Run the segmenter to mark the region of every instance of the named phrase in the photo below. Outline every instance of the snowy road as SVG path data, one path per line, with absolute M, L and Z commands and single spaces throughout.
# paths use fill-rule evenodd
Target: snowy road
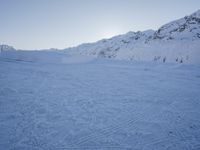
M 46 63 L 32 62 L 10 59 L 0 59 L 0 150 L 71 150 L 76 149 L 85 150 L 89 149 L 108 150 L 175 150 L 200 150 L 200 67 L 191 66 L 164 64 L 142 63 L 105 60 L 92 60 L 88 62 L 71 64 L 60 63 Z

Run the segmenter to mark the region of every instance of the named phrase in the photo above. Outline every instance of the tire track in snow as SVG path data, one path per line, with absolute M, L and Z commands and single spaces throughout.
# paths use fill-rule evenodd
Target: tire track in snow
M 118 132 L 120 131 L 118 130 L 121 130 L 126 127 L 126 128 L 130 128 L 134 126 L 134 122 L 135 123 L 142 120 L 143 118 L 143 114 L 139 113 L 141 114 L 138 113 L 136 118 L 132 119 L 126 120 L 120 123 L 116 123 L 116 121 L 114 125 L 98 130 L 101 132 L 97 135 L 97 133 L 93 133 L 87 136 L 82 136 L 82 137 L 78 139 L 78 141 L 73 144 L 78 145 L 83 145 L 92 140 L 93 141 L 101 138 L 108 137 Z
M 23 133 L 26 137 L 28 141 L 28 143 L 26 143 L 30 146 L 31 145 L 33 147 L 37 147 L 38 149 L 42 149 L 43 145 L 40 141 L 38 137 L 37 138 L 37 133 L 34 132 L 34 131 L 36 124 L 37 126 L 35 113 L 34 110 L 35 105 L 37 108 L 38 101 L 37 103 L 38 98 L 39 98 L 37 93 L 39 93 L 41 89 L 45 84 L 47 80 L 47 78 L 46 76 L 42 76 L 43 78 L 38 87 L 36 86 L 34 90 L 33 91 L 33 96 L 34 96 L 31 102 L 34 102 L 30 104 L 30 102 L 23 104 L 22 109 L 20 112 L 21 115 L 22 113 L 22 122 L 18 123 L 17 128 L 22 130 Z M 23 99 L 20 93 L 17 91 L 19 94 L 21 100 L 23 103 Z M 30 126 L 29 128 L 30 124 L 32 126 L 32 130 L 29 130 Z M 37 77 L 37 72 L 35 72 L 34 76 Z M 30 119 L 31 118 L 33 119 Z
M 125 147 L 121 146 L 81 146 L 79 147 L 70 147 L 56 148 L 56 150 L 69 150 L 67 149 L 72 150 L 92 150 L 96 149 L 98 150 L 101 149 L 99 150 L 103 149 L 101 150 L 110 149 L 114 150 L 112 149 L 118 150 L 116 149 L 123 150 L 130 150 L 131 147 L 127 147 L 123 146 Z

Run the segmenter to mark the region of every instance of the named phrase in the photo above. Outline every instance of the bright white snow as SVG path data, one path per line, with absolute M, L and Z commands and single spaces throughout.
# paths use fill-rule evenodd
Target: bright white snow
M 160 63 L 153 62 L 149 63 L 143 62 L 119 61 L 78 57 L 65 55 L 53 52 L 25 52 L 5 52 L 0 57 L 0 150 L 39 150 L 92 149 L 104 150 L 111 149 L 130 150 L 134 149 L 143 150 L 200 150 L 200 67 L 191 65 Z

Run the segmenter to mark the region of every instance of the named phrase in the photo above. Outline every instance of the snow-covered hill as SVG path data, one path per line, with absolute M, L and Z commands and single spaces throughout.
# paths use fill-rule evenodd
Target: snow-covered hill
M 20 60 L 23 59 L 30 61 L 36 61 L 50 62 L 51 60 L 55 62 L 65 59 L 65 54 L 70 55 L 76 55 L 81 55 L 81 59 L 86 56 L 109 58 L 124 60 L 148 61 L 152 61 L 172 63 L 196 64 L 200 64 L 200 9 L 194 13 L 190 15 L 180 19 L 171 22 L 160 27 L 157 31 L 151 30 L 142 31 L 134 32 L 129 32 L 125 34 L 116 36 L 112 38 L 108 39 L 104 39 L 93 43 L 88 43 L 80 45 L 76 47 L 71 48 L 67 48 L 62 51 L 57 49 L 52 49 L 42 50 L 38 52 L 32 50 L 27 52 L 22 50 L 16 51 L 13 47 L 5 45 L 0 45 L 0 57 L 12 58 Z
M 106 40 L 102 40 L 92 44 L 84 44 L 78 47 L 61 51 L 54 49 L 35 51 L 16 50 L 9 46 L 0 44 L 0 150 L 137 150 L 200 150 L 200 67 L 195 65 L 188 65 L 164 63 L 157 63 L 153 61 L 166 62 L 189 63 L 197 63 L 200 49 L 199 26 L 199 12 L 192 14 L 192 15 L 163 26 L 157 31 L 150 30 L 143 32 L 130 32 L 124 35 L 120 35 Z M 94 57 L 103 57 L 116 59 L 137 60 L 144 60 L 149 62 L 144 62 L 104 59 Z
M 149 30 L 143 32 L 137 31 L 139 32 L 129 32 L 126 34 L 113 37 L 109 39 L 105 39 L 92 43 L 83 44 L 77 47 L 69 48 L 65 49 L 66 52 L 73 54 L 89 55 L 93 55 L 97 57 L 102 57 L 120 59 L 131 60 L 154 61 L 166 62 L 185 63 L 200 63 L 200 58 L 199 60 L 200 52 L 200 9 L 198 11 L 190 15 L 185 17 L 169 23 L 160 27 L 157 31 Z

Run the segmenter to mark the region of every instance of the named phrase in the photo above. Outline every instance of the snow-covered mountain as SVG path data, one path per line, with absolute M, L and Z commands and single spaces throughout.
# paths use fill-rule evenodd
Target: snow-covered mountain
M 93 55 L 97 57 L 113 58 L 118 59 L 132 60 L 153 61 L 167 62 L 186 63 L 200 63 L 200 57 L 199 59 L 200 53 L 200 9 L 194 13 L 190 15 L 180 19 L 171 22 L 160 27 L 157 31 L 149 30 L 141 32 L 140 31 L 136 32 L 129 32 L 126 34 L 113 37 L 114 38 L 100 40 L 94 43 L 89 43 L 80 45 L 76 47 L 64 49 L 68 53 L 74 54 L 89 55 Z
M 22 58 L 26 60 L 40 60 L 44 61 L 48 60 L 61 59 L 67 55 L 77 55 L 88 56 L 110 58 L 124 60 L 148 61 L 152 61 L 174 63 L 183 63 L 200 64 L 200 9 L 194 13 L 190 15 L 180 19 L 171 22 L 162 26 L 156 31 L 152 30 L 133 32 L 132 31 L 125 34 L 116 36 L 109 39 L 105 39 L 98 41 L 94 43 L 90 43 L 82 44 L 76 47 L 67 48 L 62 51 L 57 49 L 50 49 L 38 51 L 25 51 L 21 50 L 14 52 L 11 52 L 15 50 L 13 47 L 6 45 L 0 45 L 0 50 L 1 54 L 0 57 L 10 57 L 21 60 Z
M 12 46 L 4 45 L 0 45 L 0 53 L 4 51 L 14 51 L 15 50 Z

